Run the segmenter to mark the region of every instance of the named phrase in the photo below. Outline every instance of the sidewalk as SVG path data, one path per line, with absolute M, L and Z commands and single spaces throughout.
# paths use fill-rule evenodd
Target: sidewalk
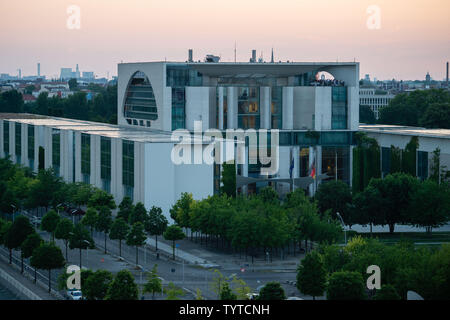
M 56 298 L 38 285 L 21 274 L 15 267 L 10 265 L 1 258 L 0 259 L 0 271 L 13 279 L 17 284 L 20 288 L 12 286 L 11 283 L 3 279 L 2 278 L 3 283 L 8 284 L 8 288 L 12 291 L 25 299 L 44 300 L 57 300 Z

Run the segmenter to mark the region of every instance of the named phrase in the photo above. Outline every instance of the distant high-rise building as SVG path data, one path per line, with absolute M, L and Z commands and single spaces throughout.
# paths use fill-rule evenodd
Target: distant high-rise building
M 449 80 L 449 62 L 447 62 L 446 65 L 446 85 L 447 89 L 449 86 L 449 82 L 448 84 Z
M 425 80 L 427 84 L 428 82 L 428 85 L 431 81 L 431 77 L 429 73 L 430 72 L 427 72 Z
M 61 80 L 68 80 L 72 78 L 73 77 L 72 75 L 73 73 L 71 68 L 61 68 L 60 76 Z
M 75 78 L 78 79 L 80 78 L 80 73 L 78 64 L 76 64 Z
M 271 63 L 274 63 L 274 56 L 273 49 L 272 47 L 271 56 Z
M 94 79 L 94 72 L 82 72 L 82 78 L 85 79 L 89 80 Z
M 40 63 L 38 63 L 37 66 L 37 76 L 40 77 Z

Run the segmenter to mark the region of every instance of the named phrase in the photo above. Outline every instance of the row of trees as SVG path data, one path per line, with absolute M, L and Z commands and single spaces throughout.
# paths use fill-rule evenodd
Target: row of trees
M 251 255 L 253 261 L 254 256 L 260 251 L 267 252 L 276 249 L 284 249 L 291 244 L 295 246 L 304 240 L 305 242 L 312 241 L 332 243 L 340 238 L 342 231 L 341 225 L 329 216 L 328 212 L 319 213 L 317 206 L 304 193 L 300 188 L 290 194 L 283 203 L 279 201 L 278 194 L 270 186 L 261 190 L 260 194 L 247 197 L 230 197 L 226 195 L 215 195 L 196 202 L 189 193 L 183 193 L 180 199 L 175 204 L 170 211 L 171 218 L 182 228 L 189 228 L 191 232 L 191 239 L 195 239 L 202 244 L 214 243 L 218 246 L 230 248 L 241 251 Z
M 97 85 L 90 85 L 87 89 L 92 90 L 93 97 L 88 99 L 86 91 L 76 91 L 77 87 L 73 87 L 75 93 L 65 98 L 54 96 L 49 98 L 47 92 L 41 93 L 35 102 L 24 104 L 22 94 L 15 90 L 7 91 L 0 94 L 0 112 L 8 112 L 19 113 L 24 112 L 51 116 L 55 116 L 81 120 L 85 120 L 117 124 L 117 85 L 104 87 Z
M 346 225 L 352 226 L 353 224 L 370 225 L 389 225 L 390 232 L 394 232 L 395 224 L 405 224 L 427 228 L 428 232 L 447 223 L 450 219 L 450 189 L 447 183 L 438 183 L 431 179 L 420 181 L 411 175 L 403 173 L 388 174 L 384 179 L 378 178 L 372 178 L 364 191 L 354 194 L 344 182 L 336 181 L 321 184 L 315 196 L 322 213 L 330 209 L 333 214 L 340 213 Z
M 440 249 L 431 249 L 427 247 L 415 248 L 412 242 L 400 242 L 395 245 L 386 245 L 377 240 L 358 237 L 354 237 L 344 248 L 333 245 L 321 247 L 305 256 L 298 268 L 297 281 L 297 286 L 300 292 L 314 297 L 321 296 L 326 292 L 327 300 L 358 300 L 372 298 L 378 300 L 393 300 L 406 299 L 407 291 L 411 290 L 417 292 L 426 300 L 431 299 L 445 300 L 450 298 L 450 245 L 444 244 Z M 371 293 L 366 286 L 366 281 L 371 274 L 367 274 L 367 268 L 371 265 L 379 266 L 381 273 L 381 289 Z
M 403 125 L 410 126 L 422 126 L 428 128 L 450 128 L 450 94 L 448 90 L 440 89 L 433 89 L 429 90 L 416 90 L 410 93 L 402 93 L 397 95 L 390 102 L 388 106 L 381 109 L 378 123 L 385 124 Z

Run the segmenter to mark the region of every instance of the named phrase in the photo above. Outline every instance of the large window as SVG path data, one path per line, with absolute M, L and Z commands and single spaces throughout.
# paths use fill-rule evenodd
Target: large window
M 428 178 L 428 152 L 418 151 L 417 158 L 418 163 L 417 166 L 417 176 L 422 180 L 424 180 Z
M 59 176 L 60 174 L 60 130 L 58 129 L 52 129 L 52 166 L 54 170 L 56 175 Z
M 271 118 L 271 128 L 274 129 L 281 129 L 282 127 L 282 87 L 272 87 Z
M 309 147 L 305 147 L 300 149 L 300 177 L 305 177 L 309 176 L 310 173 L 309 172 L 310 167 L 309 164 L 309 159 L 310 151 Z
M 17 123 L 16 121 L 15 126 L 15 147 L 16 163 L 20 164 L 21 162 L 21 123 Z
M 202 74 L 194 70 L 190 66 L 186 65 L 167 65 L 166 74 L 166 86 L 171 87 L 175 87 L 198 86 L 202 86 L 203 81 Z
M 28 154 L 29 164 L 30 168 L 34 168 L 35 150 L 35 127 L 32 125 L 28 125 L 27 141 L 28 145 Z
M 172 88 L 172 130 L 180 129 L 181 128 L 185 128 L 185 88 Z
M 322 173 L 326 173 L 329 177 L 329 178 L 323 180 L 335 180 L 335 179 L 343 181 L 349 184 L 350 182 L 350 175 L 349 162 L 350 158 L 349 151 L 350 147 L 322 147 Z
M 122 145 L 123 150 L 122 163 L 123 169 L 122 167 L 123 182 L 125 193 L 125 195 L 133 199 L 134 175 L 134 142 L 132 141 L 123 140 Z
M 129 119 L 128 120 L 131 124 L 131 120 L 130 118 L 146 120 L 155 120 L 158 118 L 157 107 L 153 89 L 147 76 L 141 72 L 137 72 L 131 79 L 127 89 L 124 110 L 124 117 Z M 137 120 L 132 123 L 138 124 Z M 138 122 L 143 125 L 144 121 Z M 149 121 L 147 125 L 150 125 Z
M 8 155 L 9 153 L 9 122 L 7 121 L 3 121 L 3 133 L 4 143 L 3 148 L 4 146 L 4 151 L 5 155 Z
M 109 192 L 110 192 L 111 170 L 111 139 L 106 137 L 101 137 L 101 165 L 100 163 L 101 170 L 101 174 L 102 184 L 104 191 Z
M 259 87 L 243 87 L 238 89 L 238 127 L 244 129 L 250 129 L 248 128 L 259 129 L 260 127 L 260 120 L 259 97 Z
M 89 184 L 90 182 L 91 164 L 90 159 L 91 161 L 91 135 L 82 133 L 81 136 L 81 171 L 83 182 Z
M 347 87 L 332 87 L 332 129 L 347 129 Z

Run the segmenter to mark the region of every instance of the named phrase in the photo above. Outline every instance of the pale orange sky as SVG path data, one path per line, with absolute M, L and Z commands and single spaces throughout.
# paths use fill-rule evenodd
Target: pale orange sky
M 442 80 L 445 75 L 445 62 L 450 60 L 450 36 L 450 0 L 226 0 L 44 0 L 0 0 L 0 72 L 17 75 L 17 69 L 22 68 L 22 75 L 36 75 L 36 63 L 41 62 L 41 73 L 51 77 L 58 75 L 61 67 L 74 67 L 77 62 L 80 66 L 81 71 L 94 71 L 100 76 L 117 75 L 117 63 L 162 60 L 186 61 L 188 48 L 194 49 L 194 59 L 201 60 L 209 53 L 222 56 L 222 61 L 233 61 L 235 40 L 237 44 L 237 61 L 248 61 L 252 49 L 256 49 L 258 57 L 262 52 L 265 60 L 270 60 L 270 50 L 274 46 L 275 60 L 307 61 L 351 61 L 355 59 L 361 63 L 360 77 L 367 73 L 379 79 L 424 79 L 427 70 L 435 80 Z M 72 4 L 81 7 L 81 30 L 69 30 L 66 26 L 68 15 L 65 9 Z M 365 10 L 371 5 L 378 5 L 381 10 L 381 30 L 368 30 L 366 23 L 369 15 Z

